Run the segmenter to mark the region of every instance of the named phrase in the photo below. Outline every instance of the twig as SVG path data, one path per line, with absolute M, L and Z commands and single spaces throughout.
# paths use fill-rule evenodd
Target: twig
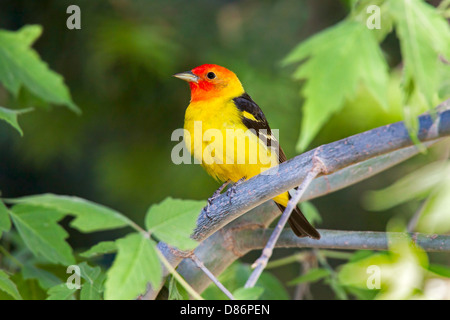
M 186 290 L 191 296 L 197 300 L 204 300 L 201 296 L 201 295 L 196 292 L 180 275 L 161 252 L 158 248 L 156 251 L 159 257 L 163 264 L 167 269 L 173 276 Z
M 310 284 L 309 282 L 306 282 L 302 283 L 297 283 L 293 299 L 296 300 L 304 300 L 305 296 L 310 299 L 312 299 L 312 296 L 310 290 Z M 302 262 L 300 267 L 301 274 L 307 274 L 310 269 L 316 267 L 317 267 L 317 258 L 313 251 L 308 251 L 307 256 L 307 258 L 303 261 Z
M 348 298 L 347 294 L 340 284 L 337 278 L 337 274 L 335 270 L 330 266 L 325 256 L 323 256 L 321 252 L 319 250 L 315 249 L 313 251 L 319 262 L 324 268 L 330 272 L 330 276 L 329 281 L 331 287 L 339 299 L 343 300 L 347 300 Z
M 195 255 L 191 255 L 189 258 L 194 262 L 196 266 L 202 270 L 211 280 L 226 296 L 232 300 L 236 300 L 233 296 L 217 278 L 208 270 L 205 266 Z
M 296 262 L 303 262 L 309 255 L 308 253 L 304 252 L 298 252 L 294 254 L 283 258 L 282 258 L 268 262 L 266 269 L 276 268 L 279 267 Z
M 319 161 L 315 161 L 315 164 L 312 169 L 307 175 L 300 186 L 298 188 L 295 194 L 289 201 L 275 229 L 265 247 L 262 252 L 262 254 L 251 267 L 255 269 L 254 270 L 245 285 L 245 289 L 246 288 L 254 287 L 272 254 L 275 245 L 280 235 L 292 212 L 297 205 L 305 191 L 314 179 L 323 169 L 322 163 L 319 159 Z M 320 158 L 314 158 L 317 160 Z

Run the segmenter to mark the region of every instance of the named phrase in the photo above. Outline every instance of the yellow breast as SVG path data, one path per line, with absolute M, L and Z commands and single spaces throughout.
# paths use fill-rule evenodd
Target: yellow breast
M 278 158 L 276 154 L 266 147 L 256 135 L 247 129 L 241 120 L 243 114 L 234 104 L 233 100 L 224 100 L 219 98 L 205 101 L 192 102 L 186 110 L 184 129 L 186 129 L 184 139 L 189 150 L 196 160 L 201 163 L 207 172 L 216 179 L 223 181 L 230 180 L 235 182 L 244 177 L 249 178 L 262 172 L 273 166 L 278 164 Z

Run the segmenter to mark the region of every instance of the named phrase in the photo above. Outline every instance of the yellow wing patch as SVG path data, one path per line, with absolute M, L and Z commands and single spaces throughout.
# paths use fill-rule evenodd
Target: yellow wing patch
M 244 117 L 250 120 L 255 121 L 260 121 L 258 120 L 250 113 L 246 111 L 243 111 L 242 114 Z

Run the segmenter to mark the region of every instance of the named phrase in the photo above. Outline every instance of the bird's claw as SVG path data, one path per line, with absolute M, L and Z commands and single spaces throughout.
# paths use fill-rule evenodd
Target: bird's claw
M 208 214 L 210 210 L 211 202 L 210 204 L 209 200 L 208 198 L 208 203 L 206 207 L 204 209 L 205 215 L 209 220 L 213 220 L 212 219 Z
M 220 196 L 223 189 L 231 182 L 228 180 L 220 187 L 215 191 L 211 197 L 207 199 L 207 203 L 208 203 L 205 209 L 205 215 L 209 220 L 213 220 L 212 219 L 208 214 L 210 212 L 210 208 L 214 200 Z
M 226 193 L 229 198 L 229 201 L 231 204 L 233 196 L 236 194 L 236 187 L 244 181 L 246 180 L 246 177 L 244 176 L 232 185 Z
M 215 191 L 211 197 L 207 199 L 207 205 L 204 209 L 205 215 L 209 220 L 213 220 L 212 219 L 209 215 L 210 209 L 213 202 L 213 201 L 221 195 L 221 193 L 230 182 L 230 180 L 228 180 L 220 187 Z M 236 187 L 241 183 L 246 180 L 246 177 L 244 176 L 236 182 L 227 190 L 226 194 L 229 198 L 229 202 L 231 203 L 233 197 L 236 193 Z
M 220 191 L 219 194 L 216 195 L 215 193 L 209 198 L 207 200 L 207 206 L 205 208 L 205 215 L 209 220 L 213 220 L 212 219 L 208 214 L 210 211 L 211 206 L 213 201 L 220 195 Z

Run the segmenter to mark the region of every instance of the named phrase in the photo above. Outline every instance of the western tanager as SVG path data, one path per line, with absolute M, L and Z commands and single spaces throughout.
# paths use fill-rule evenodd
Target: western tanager
M 271 130 L 265 116 L 260 108 L 245 91 L 237 76 L 231 71 L 221 66 L 210 64 L 204 64 L 189 71 L 173 75 L 189 83 L 191 92 L 191 100 L 185 114 L 185 135 L 184 139 L 190 152 L 202 165 L 209 174 L 218 180 L 225 182 L 230 181 L 236 183 L 241 180 L 250 178 L 286 160 L 286 156 L 280 147 Z M 289 224 L 297 236 L 302 237 L 306 236 L 316 239 L 320 239 L 320 234 L 307 220 L 299 209 L 295 208 L 289 219 Z M 290 199 L 289 193 L 285 192 L 273 198 L 273 199 L 282 212 Z

